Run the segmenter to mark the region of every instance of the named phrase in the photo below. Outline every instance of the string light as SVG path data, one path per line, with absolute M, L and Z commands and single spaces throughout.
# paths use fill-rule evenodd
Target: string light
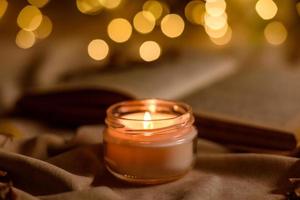
M 221 15 L 225 12 L 226 7 L 226 3 L 225 0 L 207 0 L 205 5 L 206 11 L 209 15 L 216 17 L 217 17 Z
M 265 37 L 268 42 L 273 45 L 279 45 L 281 44 L 286 40 L 287 36 L 287 31 L 285 27 L 281 22 L 275 21 L 270 23 L 265 27 L 264 32 Z
M 180 36 L 183 33 L 185 25 L 183 20 L 179 15 L 175 14 L 168 14 L 162 19 L 161 24 L 161 29 L 163 33 L 167 36 L 171 38 L 175 38 Z
M 35 42 L 35 37 L 34 33 L 30 31 L 20 30 L 17 35 L 16 38 L 16 45 L 21 48 L 26 49 L 27 49 L 33 46 Z
M 192 23 L 200 25 L 203 25 L 204 23 L 205 6 L 203 2 L 201 1 L 191 1 L 186 5 L 185 10 L 185 15 L 188 20 Z
M 36 38 L 41 39 L 47 38 L 50 34 L 51 34 L 52 30 L 53 27 L 52 22 L 50 18 L 44 15 L 43 14 L 43 18 L 42 21 L 40 25 L 34 32 L 34 33 L 36 37 Z
M 33 31 L 38 28 L 42 21 L 42 14 L 38 8 L 34 6 L 27 6 L 23 8 L 19 14 L 17 19 L 17 23 L 19 26 L 21 28 L 28 31 Z
M 97 14 L 101 11 L 103 7 L 100 1 L 98 0 L 76 0 L 76 4 L 78 9 L 81 13 L 92 15 L 96 15 Z
M 0 0 L 0 19 L 3 17 L 7 9 L 8 5 L 8 4 L 7 0 Z
M 273 0 L 259 0 L 256 4 L 255 9 L 258 14 L 262 19 L 267 20 L 271 19 L 276 15 L 278 10 L 277 6 Z
M 107 8 L 108 9 L 114 9 L 118 7 L 121 3 L 121 0 L 99 0 L 103 7 Z
M 90 42 L 88 46 L 88 53 L 91 58 L 95 60 L 102 60 L 107 57 L 107 56 L 109 52 L 109 47 L 107 43 L 103 40 L 99 39 L 95 39 Z
M 159 45 L 159 44 L 154 41 L 146 41 L 141 45 L 139 50 L 140 56 L 144 61 L 149 62 L 153 61 L 158 59 L 161 53 L 161 49 Z
M 28 0 L 28 2 L 32 5 L 37 7 L 40 8 L 44 7 L 49 1 L 50 0 Z
M 224 45 L 228 44 L 231 40 L 232 36 L 232 30 L 229 26 L 227 30 L 227 31 L 222 37 L 216 38 L 210 37 L 210 39 L 214 44 L 219 45 Z
M 132 33 L 132 29 L 131 25 L 126 19 L 120 18 L 115 18 L 117 19 L 113 19 L 109 24 L 107 29 L 109 37 L 114 41 L 120 43 L 126 42 L 130 37 Z
M 141 11 L 136 14 L 133 20 L 133 24 L 135 29 L 139 32 L 145 34 L 150 32 L 154 29 L 155 25 L 155 18 L 152 14 L 151 12 L 145 11 Z

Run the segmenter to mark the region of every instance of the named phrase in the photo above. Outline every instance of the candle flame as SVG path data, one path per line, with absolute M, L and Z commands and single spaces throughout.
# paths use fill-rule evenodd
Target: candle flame
M 153 128 L 153 124 L 154 123 L 150 122 L 152 118 L 150 112 L 145 112 L 144 115 L 144 120 L 143 125 L 144 129 L 152 129 Z

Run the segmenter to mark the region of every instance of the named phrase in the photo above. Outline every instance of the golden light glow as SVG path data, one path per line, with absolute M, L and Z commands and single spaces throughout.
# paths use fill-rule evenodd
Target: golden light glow
M 265 37 L 268 42 L 273 45 L 279 45 L 283 43 L 286 39 L 288 34 L 286 29 L 284 25 L 280 22 L 275 21 L 270 23 L 265 27 L 264 32 Z
M 27 6 L 23 8 L 19 14 L 17 19 L 17 23 L 19 27 L 27 31 L 33 31 L 39 27 L 42 21 L 42 14 L 38 8 L 34 6 Z
M 40 25 L 34 32 L 35 36 L 39 39 L 43 39 L 47 37 L 51 34 L 52 30 L 53 27 L 52 22 L 49 17 L 48 17 L 44 15 L 43 14 L 43 19 Z
M 210 37 L 215 38 L 219 38 L 223 37 L 226 33 L 228 28 L 228 24 L 225 25 L 225 26 L 220 29 L 212 29 L 206 25 L 204 27 L 206 32 Z
M 186 5 L 185 10 L 185 15 L 188 20 L 192 23 L 202 25 L 204 24 L 205 4 L 201 1 L 191 1 Z
M 264 19 L 264 20 L 268 20 L 273 18 L 277 13 L 278 9 L 277 6 L 273 0 L 258 0 L 255 7 L 256 11 L 260 17 Z
M 297 12 L 300 17 L 300 2 L 299 2 L 296 5 Z M 1 16 L 1 15 L 0 15 Z M 1 17 L 0 17 L 1 18 Z
M 133 24 L 135 29 L 139 32 L 145 34 L 150 32 L 154 29 L 155 25 L 155 18 L 152 14 L 151 12 L 145 11 L 141 11 L 136 14 L 133 20 Z
M 114 9 L 118 7 L 121 3 L 121 0 L 99 0 L 103 7 L 107 8 L 108 9 Z
M 0 0 L 0 20 L 2 18 L 6 11 L 8 6 L 8 4 L 7 0 Z
M 209 15 L 207 12 L 204 17 L 204 19 L 205 25 L 212 29 L 218 30 L 224 28 L 222 27 L 226 26 L 227 22 L 227 17 L 226 13 L 224 13 L 221 15 L 217 17 Z
M 161 53 L 161 49 L 159 45 L 156 42 L 152 41 L 146 41 L 140 46 L 139 53 L 141 58 L 145 61 L 150 62 L 155 60 L 158 59 Z
M 85 14 L 94 15 L 98 14 L 102 9 L 103 7 L 99 0 L 76 0 L 76 4 L 79 11 Z
M 30 31 L 20 30 L 17 35 L 16 38 L 16 45 L 21 48 L 25 49 L 29 48 L 33 46 L 35 42 L 35 37 L 34 33 Z
M 183 33 L 185 25 L 183 20 L 179 15 L 175 14 L 168 14 L 162 19 L 161 24 L 161 29 L 163 33 L 167 36 L 171 38 L 175 38 L 179 36 Z
M 164 9 L 162 4 L 158 1 L 154 0 L 149 0 L 151 1 L 146 1 L 143 5 L 143 9 L 144 11 L 148 11 L 152 13 L 152 14 L 155 18 L 156 20 L 160 18 L 162 16 Z
M 28 0 L 28 2 L 32 5 L 37 7 L 40 8 L 44 7 L 49 1 L 50 0 Z
M 125 19 L 121 18 L 115 18 L 117 19 L 113 19 L 109 24 L 107 29 L 109 37 L 114 41 L 120 43 L 126 42 L 130 37 L 132 33 L 132 27 L 130 23 Z
M 107 57 L 107 56 L 109 52 L 109 47 L 107 43 L 103 40 L 99 39 L 95 39 L 90 42 L 88 46 L 88 52 L 89 56 L 95 60 L 102 60 Z
M 209 15 L 216 17 L 217 17 L 221 15 L 225 12 L 226 7 L 226 3 L 225 0 L 207 0 L 205 5 L 206 11 Z
M 145 112 L 144 115 L 143 128 L 146 129 L 153 129 L 153 123 L 151 122 L 152 118 L 150 113 L 149 112 Z
M 214 44 L 219 45 L 224 45 L 228 44 L 231 40 L 232 36 L 232 31 L 230 27 L 228 27 L 227 32 L 223 36 L 218 38 L 214 38 L 210 37 L 211 40 Z

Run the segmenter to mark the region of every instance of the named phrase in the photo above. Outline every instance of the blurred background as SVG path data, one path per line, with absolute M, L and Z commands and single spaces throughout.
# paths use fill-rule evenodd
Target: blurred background
M 37 87 L 45 88 L 64 83 L 79 84 L 93 83 L 100 86 L 111 87 L 135 93 L 139 97 L 181 98 L 202 87 L 206 86 L 237 72 L 242 68 L 263 66 L 272 67 L 280 66 L 295 71 L 300 64 L 300 1 L 296 0 L 283 1 L 275 0 L 208 0 L 204 1 L 196 0 L 150 0 L 146 1 L 112 0 L 0 0 L 0 105 L 2 110 L 10 107 L 18 96 L 24 91 Z

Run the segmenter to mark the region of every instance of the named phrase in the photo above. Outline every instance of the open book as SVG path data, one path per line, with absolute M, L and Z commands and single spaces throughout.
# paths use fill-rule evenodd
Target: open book
M 300 72 L 279 68 L 268 68 L 260 67 L 249 69 L 238 70 L 237 63 L 230 57 L 210 57 L 203 55 L 186 54 L 176 60 L 160 64 L 160 66 L 145 66 L 125 71 L 113 72 L 107 72 L 82 79 L 73 82 L 66 87 L 77 88 L 76 90 L 52 90 L 52 92 L 34 93 L 26 95 L 20 100 L 18 106 L 20 110 L 51 121 L 76 124 L 93 123 L 98 123 L 105 118 L 105 111 L 108 106 L 118 101 L 135 98 L 159 98 L 185 101 L 192 106 L 196 117 L 196 125 L 199 131 L 199 136 L 222 143 L 234 149 L 253 152 L 266 152 L 282 154 L 291 154 L 297 149 L 297 127 L 300 128 Z

